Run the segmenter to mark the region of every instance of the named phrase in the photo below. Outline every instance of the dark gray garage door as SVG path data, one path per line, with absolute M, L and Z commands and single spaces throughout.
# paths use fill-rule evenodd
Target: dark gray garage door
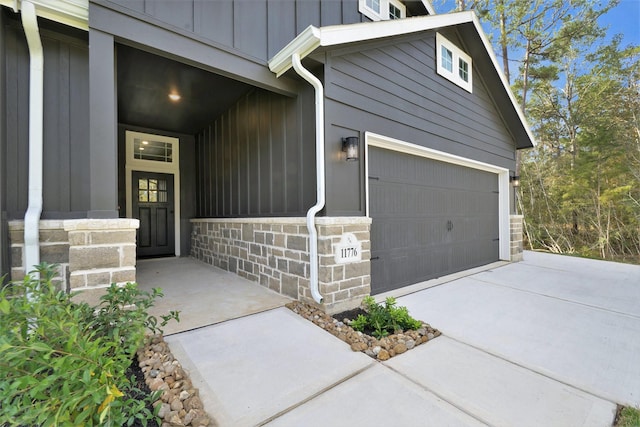
M 498 178 L 496 174 L 370 146 L 369 153 L 369 203 L 371 220 L 371 263 L 372 293 L 375 294 L 499 260 L 498 197 Z

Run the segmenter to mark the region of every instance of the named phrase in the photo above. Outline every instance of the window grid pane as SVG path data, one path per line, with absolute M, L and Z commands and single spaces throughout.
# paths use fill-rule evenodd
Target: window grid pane
M 167 185 L 166 180 L 150 179 L 138 179 L 138 202 L 149 203 L 166 203 L 168 199 L 167 190 Z
M 459 74 L 460 78 L 466 82 L 470 81 L 469 80 L 469 76 L 468 63 L 465 61 L 459 58 Z
M 443 45 L 441 48 L 442 57 L 441 55 L 442 68 L 443 68 L 450 72 L 453 72 L 453 53 L 445 47 Z
M 394 5 L 393 4 L 389 4 L 389 19 L 401 19 L 402 17 L 401 10 Z
M 375 11 L 376 13 L 380 13 L 380 1 L 378 0 L 366 0 L 366 6 L 371 9 Z

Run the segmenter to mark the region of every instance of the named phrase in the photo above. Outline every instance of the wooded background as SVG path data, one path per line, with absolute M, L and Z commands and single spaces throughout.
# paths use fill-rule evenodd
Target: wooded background
M 640 263 L 640 47 L 636 45 L 622 45 L 622 35 L 606 38 L 606 29 L 598 24 L 598 18 L 617 5 L 619 0 L 599 2 L 588 0 L 455 0 L 456 10 L 475 10 L 489 33 L 496 54 L 537 140 L 536 148 L 519 152 L 516 174 L 522 177 L 517 199 L 518 213 L 524 214 L 526 244 L 527 248 L 628 262 Z M 440 1 L 442 6 L 451 5 L 451 0 Z

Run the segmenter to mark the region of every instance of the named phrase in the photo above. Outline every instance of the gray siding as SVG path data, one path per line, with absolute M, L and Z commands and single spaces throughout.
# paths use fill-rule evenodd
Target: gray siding
M 357 168 L 334 154 L 339 150 L 340 139 L 350 132 L 360 136 L 362 155 L 364 154 L 364 132 L 369 131 L 468 158 L 512 169 L 515 165 L 515 143 L 475 67 L 473 71 L 473 93 L 469 93 L 438 75 L 435 69 L 435 33 L 431 32 L 385 45 L 373 44 L 327 53 L 325 70 L 327 167 L 327 211 L 329 215 L 364 213 L 364 184 L 361 179 L 363 167 Z M 455 38 L 448 34 L 448 38 L 455 42 Z M 352 197 L 360 193 L 360 198 Z
M 234 50 L 263 61 L 267 61 L 309 25 L 320 26 L 355 23 L 366 20 L 358 11 L 358 0 L 167 0 L 113 0 L 109 1 L 91 1 L 109 7 L 116 5 L 136 14 L 138 18 L 169 25 L 177 30 L 192 34 L 197 37 Z
M 256 88 L 242 98 L 224 114 L 196 136 L 196 155 L 197 186 L 196 217 L 295 216 L 304 214 L 315 201 L 315 171 L 312 166 L 315 158 L 313 125 L 302 127 L 303 123 L 313 123 L 313 103 L 311 91 L 304 89 L 298 98 L 289 98 Z
M 89 169 L 88 165 L 89 151 L 87 142 L 89 137 L 88 44 L 82 33 L 72 32 L 73 37 L 42 28 L 41 35 L 44 51 L 44 159 L 43 218 L 84 217 L 89 207 Z M 23 218 L 27 207 L 28 179 L 28 134 L 29 54 L 23 31 L 18 21 L 9 18 L 3 29 L 5 72 L 2 82 L 2 91 L 5 107 L 2 111 L 6 125 L 1 136 L 6 183 L 6 210 L 8 219 Z

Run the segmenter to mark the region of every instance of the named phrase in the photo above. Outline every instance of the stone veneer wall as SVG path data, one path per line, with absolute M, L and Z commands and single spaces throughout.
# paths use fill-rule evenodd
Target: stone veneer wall
M 133 219 L 74 219 L 72 220 L 40 220 L 40 252 L 41 262 L 56 263 L 60 265 L 58 279 L 64 289 L 76 291 L 96 290 L 106 287 L 113 283 L 121 284 L 136 281 L 136 231 L 140 221 Z M 21 280 L 32 267 L 24 265 L 24 221 L 9 221 L 11 253 L 11 280 Z
M 524 218 L 523 215 L 510 215 L 510 231 L 511 241 L 510 246 L 511 262 L 518 262 L 523 260 L 523 222 Z
M 196 219 L 192 219 L 191 255 L 196 259 L 237 274 L 287 296 L 307 302 L 313 303 L 310 291 L 309 237 L 305 218 L 287 218 Z M 370 294 L 370 217 L 317 217 L 319 267 L 318 272 L 319 290 L 325 300 L 322 307 L 327 313 L 335 313 L 359 306 L 363 296 Z M 362 261 L 345 264 L 336 264 L 334 254 L 335 245 L 339 243 L 343 233 L 353 233 L 362 245 Z

